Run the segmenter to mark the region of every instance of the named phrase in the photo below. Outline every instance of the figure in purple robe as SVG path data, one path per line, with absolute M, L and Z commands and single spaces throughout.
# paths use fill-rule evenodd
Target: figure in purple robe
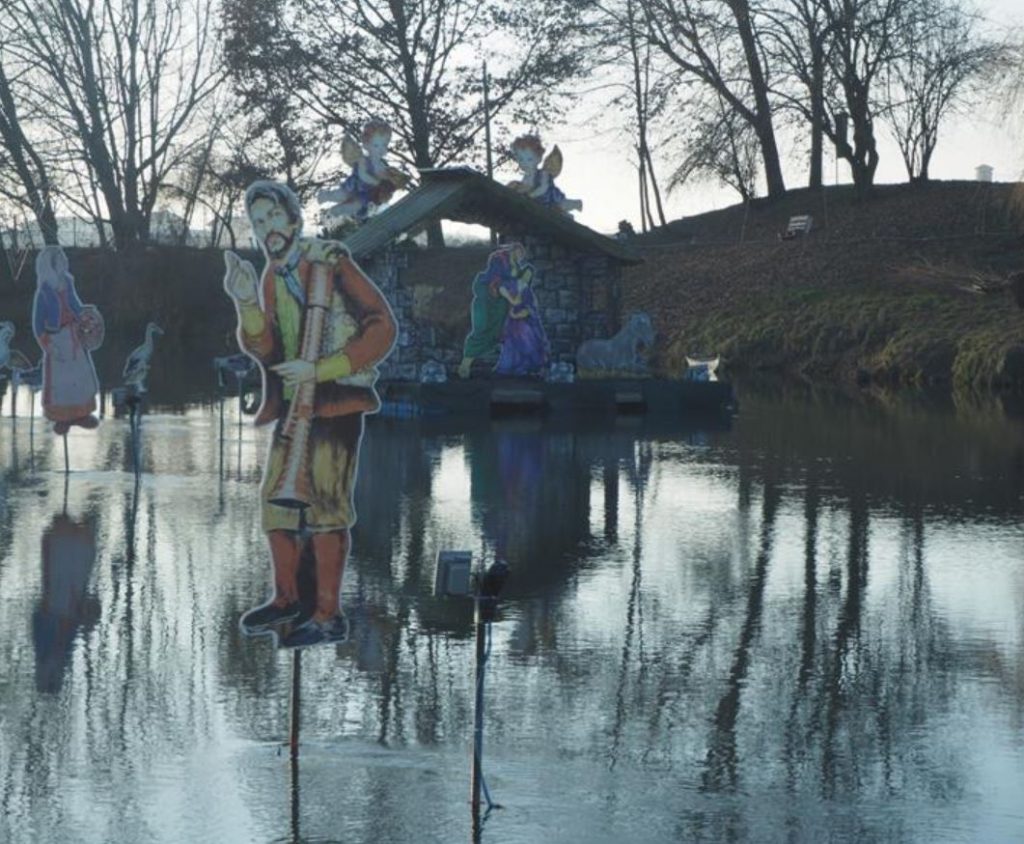
M 549 356 L 548 340 L 541 321 L 538 305 L 531 284 L 535 270 L 525 259 L 525 249 L 519 244 L 514 244 L 511 250 L 507 273 L 503 275 L 497 289 L 498 294 L 509 302 L 508 313 L 501 334 L 501 350 L 494 372 L 507 375 L 521 375 L 534 374 L 546 366 Z

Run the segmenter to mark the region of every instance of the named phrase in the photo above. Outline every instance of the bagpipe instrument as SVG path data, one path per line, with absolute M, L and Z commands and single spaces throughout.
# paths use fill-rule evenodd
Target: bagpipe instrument
M 287 443 L 283 468 L 268 498 L 269 503 L 294 509 L 303 509 L 311 505 L 312 497 L 312 470 L 309 440 L 313 417 L 316 379 L 300 383 L 295 389 L 289 409 L 279 434 Z M 313 364 L 319 359 L 327 313 L 330 306 L 333 273 L 331 265 L 318 261 L 313 263 L 305 313 L 305 325 L 300 352 L 301 359 Z

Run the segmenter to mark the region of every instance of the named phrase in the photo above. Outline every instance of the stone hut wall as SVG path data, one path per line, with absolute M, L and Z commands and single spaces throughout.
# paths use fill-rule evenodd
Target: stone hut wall
M 392 246 L 359 262 L 390 302 L 400 327 L 395 350 L 381 369 L 383 379 L 418 380 L 422 365 L 429 360 L 442 364 L 452 378 L 462 356 L 462 345 L 470 325 L 471 286 L 474 275 L 484 269 L 490 249 L 454 248 L 438 254 Z M 576 349 L 586 339 L 611 336 L 619 329 L 621 320 L 620 267 L 606 255 L 580 253 L 540 237 L 521 237 L 536 271 L 534 289 L 551 347 L 552 361 L 575 363 Z

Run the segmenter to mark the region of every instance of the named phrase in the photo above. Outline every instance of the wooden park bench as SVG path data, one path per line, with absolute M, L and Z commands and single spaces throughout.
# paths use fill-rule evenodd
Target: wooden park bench
M 790 240 L 794 239 L 799 235 L 806 237 L 810 232 L 812 228 L 813 219 L 811 215 L 800 215 L 790 217 L 786 231 L 780 235 L 780 240 Z

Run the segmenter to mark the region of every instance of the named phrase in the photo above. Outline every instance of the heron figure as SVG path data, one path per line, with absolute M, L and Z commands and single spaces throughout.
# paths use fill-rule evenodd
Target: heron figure
M 13 370 L 12 356 L 19 353 L 13 352 L 10 346 L 10 342 L 16 332 L 13 323 L 9 321 L 2 321 L 0 324 L 0 370 L 8 368 Z
M 128 355 L 123 372 L 124 385 L 138 394 L 146 393 L 146 380 L 149 370 L 150 361 L 153 351 L 153 339 L 155 334 L 164 335 L 163 330 L 155 323 L 149 322 L 146 328 L 145 340 Z
M 12 417 L 15 413 L 16 390 L 22 384 L 29 386 L 33 393 L 38 392 L 42 384 L 42 368 L 40 363 L 33 366 L 29 359 L 21 352 L 11 348 L 10 344 L 15 332 L 14 324 L 8 321 L 2 321 L 0 325 L 0 371 L 7 370 L 11 373 L 11 380 L 15 393 L 12 399 Z

